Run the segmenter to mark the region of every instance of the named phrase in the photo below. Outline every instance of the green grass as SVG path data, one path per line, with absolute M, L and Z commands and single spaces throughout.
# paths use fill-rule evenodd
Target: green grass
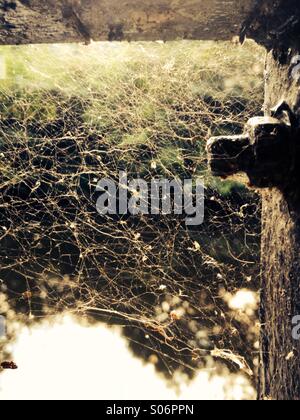
M 0 117 L 2 121 L 12 118 L 19 122 L 18 128 L 14 127 L 14 137 L 31 137 L 30 125 L 33 123 L 42 127 L 59 122 L 68 115 L 83 133 L 97 133 L 108 147 L 122 149 L 133 171 L 140 171 L 141 166 L 148 168 L 154 160 L 157 172 L 178 175 L 202 175 L 206 172 L 204 147 L 209 134 L 241 132 L 243 122 L 260 110 L 263 99 L 263 83 L 264 51 L 251 41 L 242 46 L 229 43 L 179 41 L 165 44 L 157 43 L 94 43 L 89 46 L 75 45 L 0 47 L 0 53 L 6 64 L 6 78 L 0 81 Z M 142 162 L 134 164 L 140 148 L 146 145 L 151 152 Z M 224 190 L 231 188 L 229 183 Z

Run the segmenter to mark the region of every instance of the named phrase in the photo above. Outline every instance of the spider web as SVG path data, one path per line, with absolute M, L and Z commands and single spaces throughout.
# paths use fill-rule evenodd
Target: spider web
M 256 364 L 258 332 L 256 311 L 237 311 L 231 308 L 228 299 L 241 289 L 257 292 L 260 221 L 260 202 L 255 192 L 247 190 L 237 179 L 222 182 L 211 177 L 207 170 L 204 144 L 210 135 L 240 133 L 247 118 L 262 112 L 264 51 L 250 41 L 243 47 L 228 43 L 173 42 L 169 44 L 156 43 L 29 46 L 23 47 L 1 47 L 3 78 L 0 82 L 0 166 L 0 312 L 10 320 L 20 319 L 27 324 L 66 311 L 94 322 L 102 321 L 112 325 L 121 325 L 134 353 L 151 362 L 169 378 L 179 371 L 192 375 L 197 369 L 211 366 L 213 358 L 221 360 L 234 371 L 241 369 L 251 374 Z M 188 229 L 180 216 L 99 216 L 96 211 L 96 184 L 101 177 L 117 180 L 120 170 L 126 170 L 130 178 L 141 177 L 149 182 L 154 177 L 204 178 L 206 183 L 205 224 Z

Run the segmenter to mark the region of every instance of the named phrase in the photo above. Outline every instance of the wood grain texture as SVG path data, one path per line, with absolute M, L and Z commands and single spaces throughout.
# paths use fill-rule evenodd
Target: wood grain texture
M 263 400 L 300 400 L 300 341 L 293 340 L 292 333 L 293 326 L 292 321 L 293 317 L 300 315 L 300 196 L 299 179 L 300 171 L 298 161 L 300 157 L 298 139 L 298 133 L 294 154 L 295 162 L 290 169 L 289 183 L 282 192 L 276 189 L 263 191 L 263 219 L 262 252 L 261 317 L 261 354 L 259 398 Z M 268 59 L 268 69 L 266 81 L 266 113 L 284 98 L 295 112 L 299 112 L 300 85 L 291 76 L 293 58 L 299 52 L 290 50 L 270 53 Z
M 66 42 L 112 40 L 173 40 L 180 39 L 227 40 L 240 33 L 243 23 L 253 10 L 256 0 L 10 0 L 6 1 L 0 0 L 0 44 L 54 43 L 59 42 Z

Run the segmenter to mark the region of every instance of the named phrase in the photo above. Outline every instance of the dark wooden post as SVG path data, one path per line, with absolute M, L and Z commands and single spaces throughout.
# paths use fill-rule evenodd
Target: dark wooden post
M 300 342 L 293 339 L 292 334 L 292 320 L 294 316 L 300 315 L 300 184 L 299 171 L 300 167 L 299 156 L 299 130 L 297 130 L 293 152 L 293 158 L 288 173 L 288 182 L 283 190 L 276 189 L 263 191 L 263 215 L 261 309 L 261 361 L 259 395 L 260 399 L 287 400 L 300 400 Z M 270 53 L 268 58 L 266 88 L 266 113 L 280 98 L 285 98 L 296 114 L 300 111 L 299 106 L 300 95 L 299 78 L 297 72 L 297 50 L 287 50 Z
M 270 52 L 267 63 L 265 117 L 252 119 L 246 127 L 244 134 L 240 136 L 212 138 L 208 144 L 209 163 L 214 174 L 225 177 L 242 171 L 247 173 L 252 185 L 261 189 L 263 200 L 263 217 L 261 275 L 261 342 L 260 353 L 259 398 L 275 400 L 300 400 L 300 342 L 294 339 L 292 333 L 293 328 L 292 319 L 300 314 L 300 142 L 299 118 L 300 114 L 300 69 L 298 65 L 300 61 L 297 50 L 280 48 Z
M 269 51 L 266 69 L 265 119 L 251 120 L 243 136 L 231 138 L 235 147 L 230 146 L 230 138 L 213 138 L 208 145 L 208 149 L 212 170 L 218 175 L 227 176 L 239 171 L 247 172 L 252 184 L 260 188 L 262 196 L 263 206 L 262 223 L 263 221 L 261 259 L 261 332 L 258 398 L 262 400 L 300 400 L 300 342 L 293 337 L 293 318 L 300 315 L 300 142 L 300 82 L 300 6 L 296 0 L 278 1 L 265 0 L 261 2 L 254 15 L 250 16 L 244 27 L 243 31 L 265 45 Z M 219 158 L 223 156 L 225 162 Z

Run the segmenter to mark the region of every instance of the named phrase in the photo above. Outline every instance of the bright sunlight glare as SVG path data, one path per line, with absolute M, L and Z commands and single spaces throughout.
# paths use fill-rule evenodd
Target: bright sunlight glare
M 69 316 L 65 316 L 62 321 L 53 323 L 45 322 L 30 329 L 24 328 L 12 348 L 15 360 L 19 366 L 19 371 L 6 371 L 1 376 L 0 399 L 13 400 L 54 400 L 97 400 L 114 399 L 121 400 L 126 399 L 143 400 L 148 398 L 155 399 L 176 399 L 205 400 L 255 398 L 254 391 L 245 376 L 229 374 L 220 376 L 208 371 L 200 372 L 193 382 L 183 384 L 179 393 L 168 385 L 155 371 L 153 365 L 145 364 L 134 358 L 127 347 L 126 341 L 120 335 L 120 331 L 116 328 L 108 328 L 103 326 L 89 327 L 78 324 L 75 319 Z

